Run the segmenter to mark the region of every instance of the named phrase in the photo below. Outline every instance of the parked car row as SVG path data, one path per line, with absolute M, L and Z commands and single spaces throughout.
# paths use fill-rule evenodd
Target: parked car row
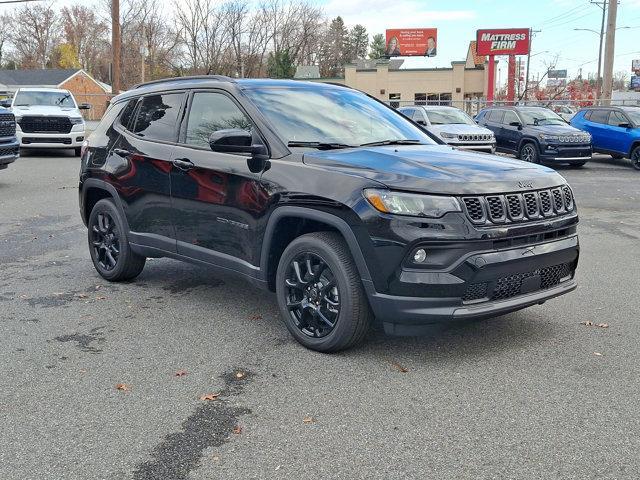
M 560 106 L 550 109 L 539 106 L 495 106 L 482 109 L 474 119 L 457 108 L 445 106 L 416 106 L 399 107 L 400 112 L 446 143 L 455 147 L 492 153 L 497 152 L 511 154 L 522 160 L 533 163 L 567 164 L 579 168 L 590 160 L 593 152 L 608 154 L 617 159 L 629 158 L 634 168 L 640 170 L 640 107 L 595 107 L 585 108 L 576 113 L 569 106 Z

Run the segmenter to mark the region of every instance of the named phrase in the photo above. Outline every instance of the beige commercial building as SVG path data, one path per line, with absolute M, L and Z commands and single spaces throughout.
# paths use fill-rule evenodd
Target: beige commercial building
M 365 92 L 396 107 L 409 104 L 435 104 L 450 105 L 465 109 L 471 113 L 476 113 L 478 107 L 487 96 L 488 76 L 488 63 L 486 57 L 476 55 L 475 42 L 471 42 L 467 54 L 466 61 L 453 61 L 450 68 L 426 68 L 414 69 L 402 68 L 403 59 L 377 60 L 359 60 L 356 64 L 346 65 L 344 79 L 319 79 L 319 80 L 341 83 Z M 312 79 L 311 71 L 301 71 L 295 77 Z

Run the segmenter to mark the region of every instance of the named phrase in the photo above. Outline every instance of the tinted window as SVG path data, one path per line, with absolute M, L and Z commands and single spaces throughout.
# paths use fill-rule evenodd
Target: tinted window
M 590 121 L 591 121 L 595 123 L 600 123 L 605 124 L 609 121 L 608 120 L 609 111 L 605 110 L 594 110 L 591 114 Z
M 584 117 L 586 120 L 590 120 L 591 119 L 592 111 L 589 110 L 584 113 Z
M 133 132 L 142 137 L 150 139 L 169 141 L 174 141 L 176 136 L 176 124 L 182 101 L 183 93 L 172 93 L 170 94 L 163 94 L 151 95 L 143 97 L 141 106 L 136 117 L 135 127 Z
M 503 118 L 504 112 L 505 111 L 499 110 L 490 110 L 487 114 L 487 119 L 492 122 L 495 123 L 501 123 Z
M 513 122 L 520 122 L 520 120 L 518 116 L 514 111 L 508 110 L 504 112 L 504 118 L 502 123 L 508 125 L 512 123 Z
M 616 111 L 611 111 L 608 122 L 608 124 L 614 126 L 618 126 L 621 124 L 628 124 L 629 122 L 627 118 L 620 112 Z
M 133 114 L 138 101 L 137 97 L 136 99 L 129 100 L 127 104 L 120 117 L 119 123 L 127 129 L 131 128 Z
M 231 129 L 241 129 L 251 131 L 251 122 L 231 99 L 224 94 L 209 92 L 198 92 L 194 94 L 187 122 L 187 129 L 185 142 L 191 145 L 200 146 L 208 148 L 210 135 L 218 130 Z
M 119 102 L 119 103 L 110 105 L 99 124 L 92 133 L 92 143 L 99 146 L 105 146 L 108 140 L 105 135 L 105 134 L 112 125 L 120 112 L 122 112 L 127 102 Z

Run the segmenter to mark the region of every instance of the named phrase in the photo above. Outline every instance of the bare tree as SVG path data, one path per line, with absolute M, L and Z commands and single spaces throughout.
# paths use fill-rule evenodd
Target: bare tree
M 53 8 L 52 4 L 29 4 L 15 10 L 8 24 L 12 26 L 10 30 L 10 40 L 22 68 L 47 68 L 52 54 L 59 41 L 59 15 Z
M 98 16 L 93 9 L 86 6 L 78 5 L 71 7 L 63 7 L 61 13 L 61 20 L 64 33 L 64 39 L 66 43 L 73 46 L 78 54 L 78 60 L 83 68 L 88 71 L 93 71 L 97 70 L 108 54 L 109 48 L 107 36 L 109 29 L 105 21 Z

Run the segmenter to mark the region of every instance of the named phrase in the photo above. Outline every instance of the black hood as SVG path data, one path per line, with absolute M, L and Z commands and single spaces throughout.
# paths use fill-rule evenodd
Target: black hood
M 321 151 L 305 154 L 304 159 L 305 164 L 361 176 L 381 183 L 392 189 L 429 193 L 452 194 L 456 195 L 467 194 L 500 193 L 553 187 L 566 183 L 564 178 L 549 168 L 499 156 L 463 151 L 440 145 L 417 145 L 415 146 L 391 146 Z
M 541 133 L 549 135 L 564 135 L 585 134 L 582 131 L 567 124 L 565 125 L 560 125 L 557 124 L 553 125 L 526 125 L 526 132 L 531 134 L 532 133 L 534 134 Z

